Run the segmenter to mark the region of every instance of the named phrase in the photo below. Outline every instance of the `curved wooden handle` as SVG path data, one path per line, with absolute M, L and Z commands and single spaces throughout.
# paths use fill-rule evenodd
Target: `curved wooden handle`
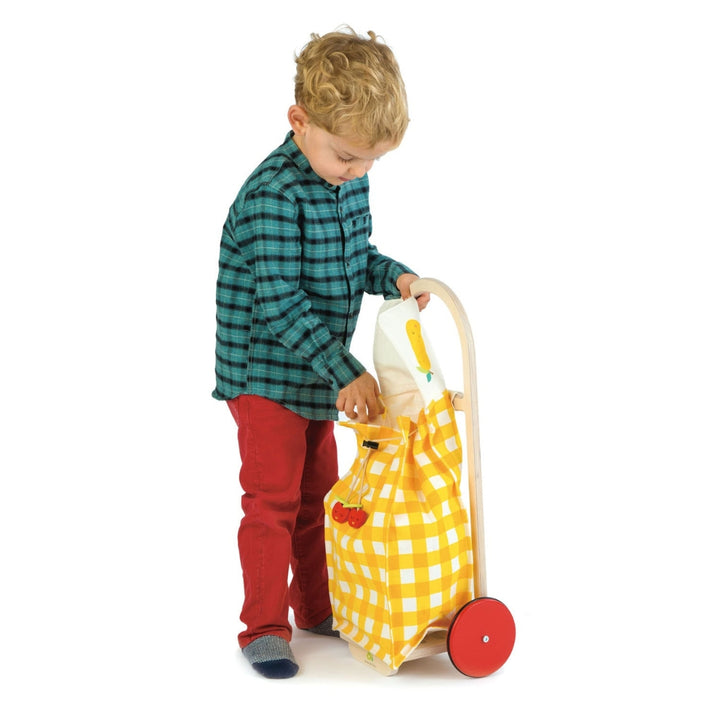
M 432 278 L 420 278 L 411 285 L 411 293 L 415 296 L 423 292 L 429 292 L 442 300 L 450 311 L 459 332 L 463 355 L 464 411 L 466 415 L 466 462 L 468 470 L 469 486 L 470 516 L 473 552 L 474 592 L 477 597 L 487 597 L 487 588 L 482 491 L 479 433 L 479 418 L 476 388 L 476 362 L 474 344 L 470 323 L 462 305 L 456 294 L 444 283 Z

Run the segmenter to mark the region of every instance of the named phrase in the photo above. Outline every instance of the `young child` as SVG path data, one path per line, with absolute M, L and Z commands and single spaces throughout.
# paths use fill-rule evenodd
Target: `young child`
M 260 674 L 273 678 L 293 677 L 299 668 L 289 644 L 293 632 L 287 616 L 291 607 L 297 628 L 334 636 L 325 557 L 323 499 L 339 476 L 334 430 L 338 410 L 364 422 L 382 412 L 378 384 L 349 350 L 364 292 L 407 299 L 416 276 L 407 266 L 381 254 L 368 240 L 372 230 L 367 173 L 375 161 L 400 144 L 409 122 L 404 84 L 392 51 L 371 32 L 367 38 L 346 30 L 313 37 L 296 59 L 295 102 L 287 112 L 291 130 L 284 141 L 248 178 L 230 209 L 222 234 L 217 291 L 216 387 L 212 396 L 227 402 L 238 427 L 243 516 L 237 536 L 245 590 L 241 619 L 247 628 L 237 636 L 243 653 Z M 422 294 L 417 301 L 424 308 L 429 298 Z M 293 577 L 288 588 L 288 567 Z

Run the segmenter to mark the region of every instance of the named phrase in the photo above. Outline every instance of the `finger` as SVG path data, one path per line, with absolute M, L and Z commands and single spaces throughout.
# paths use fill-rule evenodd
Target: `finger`
M 345 397 L 345 413 L 350 419 L 354 420 L 359 415 L 355 411 L 355 405 L 356 405 L 354 397 Z M 361 408 L 358 404 L 358 410 Z
M 426 308 L 430 300 L 430 293 L 425 292 L 427 293 L 423 293 L 416 297 L 416 299 L 418 306 L 421 311 Z
M 370 419 L 377 417 L 382 411 L 382 404 L 378 396 L 373 396 L 368 399 L 367 407 L 368 411 L 368 415 Z

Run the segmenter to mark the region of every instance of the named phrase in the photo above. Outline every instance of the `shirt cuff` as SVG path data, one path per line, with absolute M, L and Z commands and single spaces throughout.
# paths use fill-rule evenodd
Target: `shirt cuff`
M 366 368 L 338 341 L 336 345 L 336 350 L 332 353 L 317 357 L 313 363 L 313 369 L 335 389 L 340 390 L 352 382 L 366 372 Z

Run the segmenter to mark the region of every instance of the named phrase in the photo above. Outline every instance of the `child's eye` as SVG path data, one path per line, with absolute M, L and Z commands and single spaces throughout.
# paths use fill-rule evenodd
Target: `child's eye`
M 342 162 L 347 164 L 351 162 L 352 160 L 352 158 L 344 158 L 340 156 L 338 156 L 338 159 Z

